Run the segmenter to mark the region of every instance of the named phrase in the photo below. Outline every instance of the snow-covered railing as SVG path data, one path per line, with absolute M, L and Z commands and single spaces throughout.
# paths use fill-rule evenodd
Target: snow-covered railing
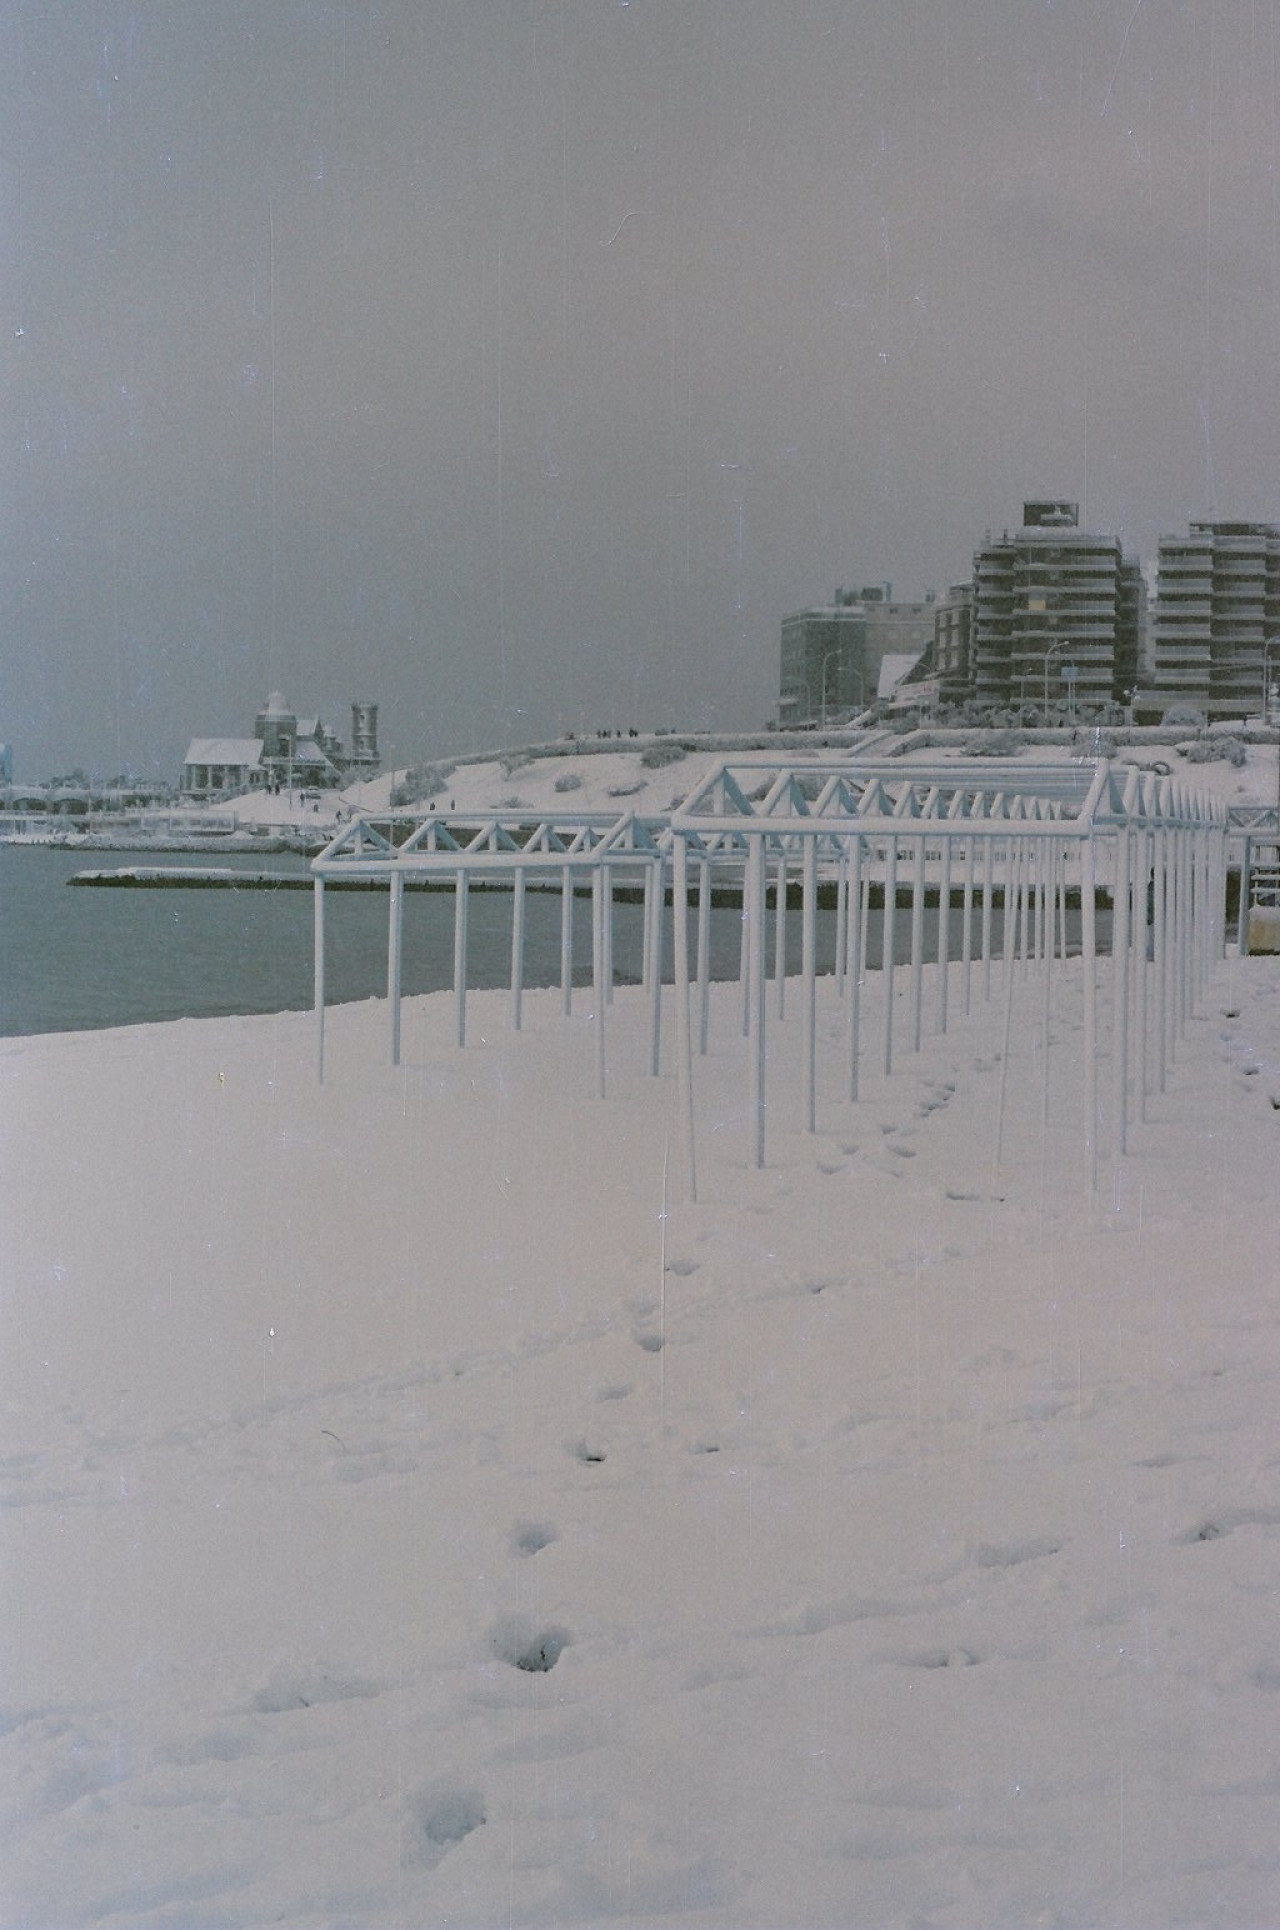
M 472 881 L 496 875 L 511 883 L 511 1022 L 520 1025 L 526 883 L 538 871 L 560 883 L 562 1008 L 572 1009 L 574 885 L 590 880 L 597 1092 L 606 1090 L 606 1011 L 612 992 L 613 884 L 623 872 L 644 879 L 643 981 L 648 999 L 647 1067 L 659 1071 L 664 905 L 671 896 L 680 1111 L 686 1188 L 696 1194 L 695 1065 L 709 1044 L 709 913 L 717 884 L 742 895 L 742 1019 L 747 1051 L 749 1161 L 765 1163 L 768 937 L 772 914 L 775 1001 L 784 1009 L 789 900 L 799 891 L 805 1128 L 817 1130 L 816 929 L 820 889 L 836 890 L 836 984 L 844 1013 L 843 1097 L 855 1101 L 868 1046 L 861 1011 L 870 912 L 878 896 L 883 912 L 879 1069 L 888 1076 L 902 1047 L 893 981 L 899 968 L 909 971 L 905 1046 L 917 1052 L 922 1042 L 926 923 L 934 899 L 935 1029 L 946 1032 L 953 988 L 968 1013 L 977 977 L 986 998 L 999 968 L 1009 1030 L 1016 977 L 1032 966 L 1041 973 L 1046 1029 L 1056 963 L 1067 955 L 1067 904 L 1079 902 L 1083 982 L 1084 1144 L 1087 1191 L 1096 1189 L 1101 1096 L 1098 1081 L 1098 906 L 1100 890 L 1111 906 L 1111 1124 L 1114 1149 L 1125 1152 L 1132 1119 L 1159 1088 L 1203 980 L 1224 945 L 1226 809 L 1170 776 L 1108 765 L 995 767 L 985 760 L 954 761 L 932 767 L 860 766 L 844 761 L 719 766 L 669 815 L 433 813 L 413 821 L 355 819 L 315 858 L 315 1003 L 320 1071 L 324 1071 L 324 884 L 331 877 L 385 878 L 389 882 L 388 989 L 391 1058 L 399 1060 L 403 889 L 407 879 L 451 878 L 455 890 L 454 985 L 457 1042 L 465 1043 L 468 891 Z M 1008 1050 L 1002 1057 L 997 1153 L 1004 1119 Z M 951 918 L 959 896 L 960 956 L 952 959 Z M 904 917 L 908 960 L 898 967 L 899 919 Z

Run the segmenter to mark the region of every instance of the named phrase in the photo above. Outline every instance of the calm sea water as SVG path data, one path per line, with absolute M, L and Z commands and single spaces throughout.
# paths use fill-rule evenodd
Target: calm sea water
M 141 864 L 306 875 L 303 857 L 70 851 L 46 847 L 0 845 L 0 1035 L 91 1029 L 167 1019 L 304 1009 L 312 1003 L 312 901 L 310 891 L 84 888 L 67 883 L 76 872 Z M 387 899 L 385 893 L 330 892 L 326 900 L 326 996 L 334 1003 L 382 995 L 386 985 Z M 404 912 L 403 989 L 410 995 L 449 986 L 453 969 L 453 895 L 408 892 Z M 482 987 L 509 983 L 511 898 L 508 892 L 472 892 L 469 914 L 469 984 Z M 558 891 L 527 893 L 526 984 L 560 982 L 560 903 Z M 642 908 L 621 902 L 615 906 L 615 967 L 620 981 L 639 974 Z M 727 909 L 714 915 L 713 970 L 727 973 L 737 968 L 740 915 Z M 590 978 L 590 900 L 578 898 L 575 908 L 575 978 Z
M 82 1030 L 178 1018 L 306 1009 L 312 1002 L 312 901 L 310 891 L 73 888 L 67 881 L 78 871 L 142 864 L 306 875 L 307 861 L 293 856 L 75 852 L 44 847 L 0 845 L 0 1035 Z M 326 899 L 326 995 L 331 1004 L 383 995 L 386 984 L 386 893 L 331 892 Z M 403 990 L 409 995 L 444 988 L 453 982 L 453 902 L 451 893 L 408 892 L 404 903 Z M 482 987 L 509 983 L 511 898 L 508 892 L 473 892 L 469 912 L 469 984 Z M 560 975 L 560 899 L 557 891 L 527 893 L 525 983 L 555 985 Z M 615 971 L 620 981 L 639 977 L 644 914 L 639 904 L 615 904 Z M 711 964 L 717 978 L 737 974 L 741 912 L 726 906 L 712 913 Z M 575 979 L 584 983 L 590 976 L 590 905 L 584 896 L 575 906 Z M 834 913 L 818 917 L 818 970 L 831 970 L 834 962 Z M 800 969 L 799 918 L 789 918 L 787 970 Z M 879 965 L 879 914 L 868 929 L 868 968 Z M 909 946 L 909 916 L 898 915 L 895 948 L 903 960 Z M 960 955 L 961 914 L 952 913 L 951 954 Z M 937 919 L 931 911 L 926 921 L 926 955 L 931 957 Z M 669 916 L 666 975 L 671 976 Z

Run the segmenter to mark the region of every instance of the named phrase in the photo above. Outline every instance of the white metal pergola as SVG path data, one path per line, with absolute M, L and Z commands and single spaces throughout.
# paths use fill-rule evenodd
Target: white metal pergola
M 612 994 L 613 888 L 616 879 L 643 880 L 647 1071 L 659 1072 L 664 903 L 671 901 L 679 1106 L 685 1191 L 696 1198 L 695 1065 L 709 1044 L 709 912 L 717 885 L 742 893 L 742 1029 L 746 1041 L 749 1162 L 765 1163 L 769 926 L 772 917 L 774 1002 L 781 1017 L 787 993 L 786 940 L 796 890 L 800 925 L 804 1128 L 816 1131 L 818 1102 L 816 925 L 820 888 L 836 898 L 835 978 L 846 1034 L 841 1096 L 855 1101 L 868 1048 L 860 1009 L 873 900 L 883 904 L 883 998 L 876 1061 L 887 1077 L 899 1052 L 921 1047 L 927 923 L 933 910 L 935 1030 L 947 1031 L 953 990 L 967 1014 L 976 990 L 990 998 L 998 969 L 1005 1003 L 997 1150 L 1003 1121 L 1015 979 L 1033 969 L 1040 977 L 1046 1035 L 1056 962 L 1065 957 L 1068 897 L 1080 903 L 1085 1072 L 1083 1132 L 1086 1190 L 1093 1197 L 1098 1175 L 1098 891 L 1111 903 L 1111 1127 L 1114 1150 L 1125 1153 L 1134 1112 L 1142 1118 L 1148 1091 L 1164 1089 L 1167 1067 L 1207 972 L 1224 947 L 1227 810 L 1174 778 L 1108 764 L 1028 766 L 971 759 L 924 767 L 782 760 L 774 765 L 722 763 L 669 815 L 458 813 L 394 820 L 355 819 L 314 861 L 316 1050 L 323 1077 L 325 881 L 360 880 L 389 885 L 387 980 L 391 1062 L 399 1062 L 403 892 L 407 879 L 454 886 L 454 995 L 457 1044 L 466 1043 L 468 887 L 481 880 L 511 888 L 511 1023 L 521 1026 L 526 885 L 535 877 L 561 892 L 561 993 L 564 1012 L 572 1007 L 574 889 L 590 884 L 596 1093 L 606 1093 L 606 1010 Z M 903 1039 L 893 989 L 897 970 L 909 973 Z M 952 958 L 951 913 L 961 912 L 959 957 Z

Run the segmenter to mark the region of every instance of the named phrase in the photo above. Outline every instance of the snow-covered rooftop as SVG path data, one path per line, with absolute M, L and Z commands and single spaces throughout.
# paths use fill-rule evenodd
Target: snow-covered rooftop
M 249 767 L 260 766 L 263 748 L 261 740 L 254 738 L 198 738 L 191 740 L 184 760 L 184 764 L 239 765 Z

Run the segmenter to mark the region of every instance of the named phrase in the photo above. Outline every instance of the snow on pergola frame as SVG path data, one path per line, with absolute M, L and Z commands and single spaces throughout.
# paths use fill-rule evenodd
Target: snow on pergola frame
M 845 1014 L 844 1098 L 856 1101 L 865 1048 L 860 1001 L 872 887 L 882 891 L 884 995 L 878 1062 L 889 1076 L 895 1053 L 894 956 L 899 915 L 910 919 L 908 1044 L 921 1047 L 926 911 L 936 894 L 936 1027 L 946 1032 L 954 962 L 968 1013 L 976 967 L 987 998 L 999 963 L 1005 1004 L 995 1162 L 1000 1159 L 1015 978 L 1027 966 L 1040 973 L 1047 1028 L 1055 961 L 1065 957 L 1067 893 L 1080 896 L 1085 1085 L 1082 1123 L 1086 1196 L 1097 1193 L 1099 1133 L 1097 893 L 1103 886 L 1111 901 L 1112 1137 L 1117 1154 L 1127 1152 L 1129 1120 L 1165 1082 L 1167 1065 L 1213 962 L 1225 950 L 1226 807 L 1171 776 L 1110 764 L 1016 765 L 969 758 L 920 768 L 830 762 L 720 763 L 671 814 L 458 812 L 356 818 L 314 860 L 316 1034 L 319 1075 L 324 1065 L 325 881 L 358 880 L 389 884 L 388 992 L 391 1062 L 399 1064 L 403 893 L 406 878 L 452 880 L 455 893 L 454 994 L 457 1044 L 466 1044 L 468 891 L 473 880 L 509 881 L 511 889 L 511 1018 L 519 1030 L 523 989 L 525 892 L 530 873 L 558 880 L 561 894 L 561 994 L 564 1013 L 571 1011 L 574 885 L 591 881 L 596 1093 L 606 1093 L 606 1009 L 612 990 L 612 886 L 619 874 L 642 877 L 644 894 L 643 985 L 648 998 L 647 1071 L 659 1073 L 664 906 L 671 895 L 682 1170 L 687 1197 L 696 1198 L 695 1059 L 707 1051 L 709 1015 L 709 916 L 714 886 L 727 880 L 743 894 L 741 979 L 748 1090 L 748 1161 L 765 1164 L 768 882 L 773 878 L 774 988 L 778 1016 L 784 1011 L 789 887 L 799 880 L 805 1130 L 817 1131 L 816 926 L 819 884 L 836 887 L 836 986 Z M 958 889 L 963 913 L 961 957 L 951 960 L 949 914 Z M 1003 913 L 999 960 L 991 943 L 996 903 Z M 691 893 L 697 908 L 696 946 L 690 967 Z M 975 957 L 974 908 L 981 909 Z

